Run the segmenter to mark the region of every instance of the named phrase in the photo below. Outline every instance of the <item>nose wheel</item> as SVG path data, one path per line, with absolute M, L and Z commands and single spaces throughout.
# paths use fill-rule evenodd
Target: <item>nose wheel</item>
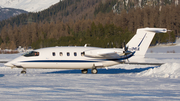
M 21 71 L 21 74 L 26 74 L 26 69 L 22 68 L 24 69 Z

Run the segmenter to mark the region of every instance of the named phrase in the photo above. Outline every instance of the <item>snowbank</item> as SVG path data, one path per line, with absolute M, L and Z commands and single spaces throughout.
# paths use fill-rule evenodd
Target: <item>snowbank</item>
M 137 72 L 137 76 L 143 76 L 156 77 L 171 78 L 176 78 L 180 77 L 180 64 L 178 63 L 167 63 L 163 65 L 162 66 L 155 68 L 152 69 L 152 68 L 148 70 L 138 73 Z

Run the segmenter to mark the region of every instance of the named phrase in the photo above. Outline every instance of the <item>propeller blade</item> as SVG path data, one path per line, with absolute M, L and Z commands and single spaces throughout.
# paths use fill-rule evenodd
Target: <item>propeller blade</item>
M 124 52 L 126 49 L 125 41 L 124 39 L 123 48 L 124 46 Z
M 125 51 L 128 51 L 128 46 L 127 46 Z
M 127 61 L 129 64 L 129 59 L 127 57 Z
M 123 53 L 127 53 L 125 52 L 128 51 L 128 47 L 126 47 L 125 41 L 124 39 L 123 47 L 124 45 L 124 49 Z
M 166 31 L 172 32 L 174 30 L 168 30 Z

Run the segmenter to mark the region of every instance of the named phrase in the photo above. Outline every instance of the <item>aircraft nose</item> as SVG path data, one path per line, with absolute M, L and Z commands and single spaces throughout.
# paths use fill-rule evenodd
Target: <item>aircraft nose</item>
M 7 67 L 13 67 L 13 65 L 12 64 L 8 62 L 9 63 L 3 64 Z

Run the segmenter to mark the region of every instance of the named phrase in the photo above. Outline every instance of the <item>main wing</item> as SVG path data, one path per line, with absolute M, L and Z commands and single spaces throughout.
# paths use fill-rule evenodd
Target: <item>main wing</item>
M 7 63 L 9 61 L 2 61 L 4 60 L 0 61 L 0 63 Z
M 124 62 L 124 64 L 139 65 L 155 65 L 160 66 L 164 64 L 165 63 L 145 63 L 133 62 Z

